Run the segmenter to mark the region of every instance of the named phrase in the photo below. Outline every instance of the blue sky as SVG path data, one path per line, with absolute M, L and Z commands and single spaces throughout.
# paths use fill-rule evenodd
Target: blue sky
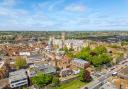
M 69 30 L 85 30 L 83 31 L 92 30 L 128 30 L 128 0 L 0 0 L 0 30 L 19 30 L 17 31 L 26 30 L 37 30 L 41 31 L 52 30 L 64 31 Z

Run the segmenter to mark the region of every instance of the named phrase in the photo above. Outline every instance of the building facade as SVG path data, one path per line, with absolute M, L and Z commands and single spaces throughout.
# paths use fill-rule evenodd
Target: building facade
M 81 68 L 85 68 L 89 67 L 90 63 L 84 60 L 76 58 L 75 57 L 72 61 L 71 59 L 71 66 L 75 66 Z
M 22 69 L 17 71 L 11 72 L 9 74 L 9 83 L 11 88 L 18 88 L 19 86 L 19 88 L 23 86 L 28 84 L 27 73 L 26 75 L 26 70 Z

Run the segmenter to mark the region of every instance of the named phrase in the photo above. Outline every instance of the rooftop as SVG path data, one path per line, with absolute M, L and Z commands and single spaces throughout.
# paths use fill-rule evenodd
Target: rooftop
M 27 62 L 30 63 L 42 61 L 46 60 L 43 56 L 39 55 L 32 55 L 28 57 L 27 58 Z
M 43 71 L 45 73 L 55 73 L 56 71 L 56 69 L 52 66 L 45 64 L 35 64 L 35 66 L 39 71 Z
M 127 67 L 121 70 L 118 74 L 118 76 L 122 77 L 123 78 L 128 79 L 128 65 Z
M 85 63 L 89 63 L 89 62 L 82 59 L 74 58 L 72 61 L 83 64 Z
M 11 72 L 9 74 L 9 80 L 10 82 L 19 80 L 27 78 L 26 71 L 25 69 L 22 69 L 17 71 Z

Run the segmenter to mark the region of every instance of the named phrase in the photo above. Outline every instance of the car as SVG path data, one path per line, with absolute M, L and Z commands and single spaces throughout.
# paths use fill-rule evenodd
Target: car
M 125 64 L 125 66 L 128 66 L 128 64 Z
M 83 88 L 86 89 L 88 89 L 88 87 Z
M 112 76 L 116 76 L 118 73 L 117 72 L 113 72 L 112 75 Z

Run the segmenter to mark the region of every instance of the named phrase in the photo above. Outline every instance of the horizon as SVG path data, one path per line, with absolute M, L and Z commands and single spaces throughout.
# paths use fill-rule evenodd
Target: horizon
M 108 29 L 106 30 L 98 29 L 100 30 L 96 29 L 98 30 L 91 29 L 91 30 L 84 29 L 86 30 L 78 30 L 80 29 L 76 30 L 78 29 L 74 30 L 66 30 L 60 29 L 56 30 L 50 29 L 52 30 L 48 29 L 50 30 L 41 29 L 41 30 L 36 29 L 38 30 L 33 30 L 25 29 L 27 30 L 23 29 L 11 30 L 5 30 L 7 29 L 1 30 L 0 28 L 0 32 L 23 32 L 21 31 L 25 32 L 25 31 L 29 32 L 33 31 L 31 32 L 37 32 L 35 31 L 40 32 L 53 32 L 51 31 L 56 32 L 56 31 L 59 32 L 128 32 L 128 29 L 123 30 L 119 29 L 121 30 L 115 29 L 110 29 L 112 30 Z
M 126 0 L 114 0 L 110 1 L 106 0 L 60 0 L 26 0 L 1 0 L 0 3 L 0 21 L 2 22 L 0 25 L 0 31 L 128 31 L 128 10 L 127 12 L 128 6 L 128 1 Z

